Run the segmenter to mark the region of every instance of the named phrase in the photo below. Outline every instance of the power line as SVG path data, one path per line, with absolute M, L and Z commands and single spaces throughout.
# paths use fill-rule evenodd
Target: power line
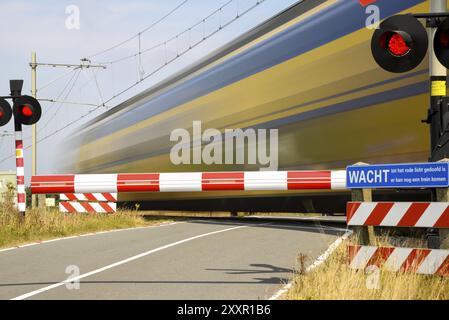
M 39 98 L 39 101 L 43 101 L 53 103 L 59 103 L 66 104 L 83 106 L 94 107 L 98 106 L 98 103 L 86 103 L 71 101 L 66 101 L 51 99 L 43 98 Z M 113 107 L 111 106 L 105 106 L 103 107 L 109 108 Z M 102 105 L 101 105 L 102 107 L 104 106 Z
M 67 99 L 77 80 L 82 69 L 74 69 L 74 71 L 76 70 L 72 76 L 62 90 L 56 99 L 57 101 L 61 98 L 68 87 L 71 86 L 71 87 L 63 100 Z M 56 115 L 59 111 L 63 103 L 61 103 L 53 114 L 45 123 L 40 129 L 40 130 L 44 130 L 49 124 L 50 122 Z
M 206 23 L 206 21 L 218 13 L 220 13 L 230 4 L 237 1 L 235 0 L 229 0 L 224 4 L 205 17 L 200 20 L 186 29 L 172 37 L 153 46 L 142 51 L 139 51 L 133 54 L 119 58 L 114 60 L 103 62 L 97 62 L 101 65 L 108 64 L 113 64 L 119 62 L 136 57 L 140 54 L 143 54 L 163 46 L 172 41 L 179 39 L 183 35 L 201 25 Z M 236 20 L 237 18 L 251 10 L 256 6 L 266 0 L 258 0 L 255 4 L 246 10 L 241 14 L 237 11 L 236 17 L 232 21 Z M 221 28 L 225 27 L 220 25 L 219 29 L 223 29 Z M 204 33 L 202 41 L 206 35 Z
M 132 40 L 141 36 L 141 35 L 157 25 L 175 12 L 180 8 L 186 4 L 189 0 L 185 0 L 165 15 L 146 28 L 129 38 L 111 47 L 91 55 L 87 58 L 92 58 L 96 56 L 101 55 L 107 52 L 117 48 L 127 43 Z
M 193 44 L 189 43 L 189 48 L 182 52 L 181 53 L 177 52 L 176 56 L 170 60 L 166 60 L 162 65 L 158 67 L 150 73 L 142 77 L 137 81 L 133 84 L 124 89 L 107 100 L 103 104 L 108 103 L 136 86 L 145 80 L 158 72 L 172 62 L 176 60 L 202 43 L 217 33 L 225 28 L 238 19 L 242 17 L 246 14 L 251 11 L 266 0 L 257 0 L 253 5 L 242 12 L 238 12 L 234 18 L 223 24 L 222 25 L 220 20 L 220 26 L 214 31 L 208 34 L 204 33 L 201 40 Z M 223 9 L 236 0 L 230 0 L 210 14 L 205 18 L 195 24 L 191 27 L 187 29 L 166 41 L 162 42 L 157 45 L 138 53 L 116 60 L 108 62 L 100 62 L 100 64 L 113 64 L 120 61 L 131 58 L 136 57 L 140 54 L 144 53 L 159 47 L 164 46 L 166 51 L 166 44 L 171 41 L 179 38 L 179 36 L 191 31 L 194 28 L 201 24 L 205 24 L 206 20 L 213 16 L 219 12 L 222 12 Z
M 46 88 L 50 86 L 54 83 L 58 81 L 75 71 L 77 69 L 73 69 L 65 73 L 49 82 L 36 90 L 37 92 L 41 91 Z
M 177 52 L 176 56 L 170 60 L 167 59 L 164 64 L 158 67 L 153 71 L 145 76 L 141 77 L 137 82 L 126 88 L 100 104 L 80 117 L 68 123 L 62 128 L 56 130 L 40 139 L 37 140 L 37 143 L 43 142 L 58 133 L 88 116 L 101 108 L 106 106 L 106 104 L 139 84 L 162 69 L 175 60 L 176 60 L 200 44 L 228 26 L 233 22 L 246 14 L 262 3 L 267 0 L 257 0 L 256 3 L 242 12 L 237 11 L 237 13 L 235 17 L 222 25 L 220 18 L 220 24 L 218 29 L 206 35 L 205 29 L 204 31 L 202 39 L 194 44 L 189 43 L 189 48 L 181 53 Z M 176 40 L 182 35 L 196 27 L 202 24 L 205 26 L 206 20 L 213 16 L 219 12 L 221 13 L 226 6 L 235 1 L 236 0 L 230 0 L 203 19 L 184 31 L 169 39 L 157 45 L 143 51 L 141 51 L 139 45 L 139 52 L 130 56 L 122 58 L 122 60 L 128 58 L 136 57 L 141 54 L 152 50 L 163 45 L 166 47 L 168 42 Z M 90 56 L 90 57 L 97 56 L 105 52 L 109 51 L 138 36 L 143 32 L 141 32 L 122 43 Z M 0 164 L 15 156 L 13 155 L 0 160 Z M 182 3 L 169 14 L 171 14 L 188 1 L 187 0 Z M 163 20 L 165 18 L 161 18 L 160 21 L 145 29 L 146 32 L 148 30 L 153 26 Z M 101 64 L 112 64 L 117 61 L 103 63 Z M 29 149 L 32 146 L 26 146 L 25 150 Z M 98 83 L 97 86 L 99 90 Z

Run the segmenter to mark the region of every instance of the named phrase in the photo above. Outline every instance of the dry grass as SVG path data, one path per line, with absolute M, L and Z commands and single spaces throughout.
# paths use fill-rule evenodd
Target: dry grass
M 10 205 L 4 204 L 0 206 L 0 248 L 10 246 L 17 245 L 29 242 L 92 232 L 135 227 L 159 224 L 171 220 L 161 218 L 145 219 L 139 215 L 137 211 L 120 211 L 115 214 L 63 214 L 54 209 L 52 210 L 42 210 L 36 209 L 27 211 L 24 220 L 20 219 L 16 210 Z
M 408 273 L 396 273 L 380 270 L 376 282 L 376 275 L 368 275 L 363 271 L 355 271 L 348 268 L 347 261 L 347 253 L 346 248 L 347 242 L 344 242 L 322 265 L 309 273 L 305 273 L 303 268 L 299 268 L 298 272 L 295 276 L 292 288 L 285 297 L 286 299 L 303 300 L 313 300 L 317 299 L 326 300 L 340 300 L 340 299 L 351 300 L 449 300 L 449 277 L 431 276 L 427 276 Z

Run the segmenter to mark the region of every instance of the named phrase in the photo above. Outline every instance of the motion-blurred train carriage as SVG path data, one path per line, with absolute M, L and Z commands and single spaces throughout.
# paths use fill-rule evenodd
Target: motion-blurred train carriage
M 174 165 L 170 160 L 170 151 L 175 142 L 170 141 L 170 133 L 177 128 L 192 129 L 193 121 L 202 121 L 203 129 L 216 128 L 222 131 L 227 128 L 262 128 L 279 130 L 279 170 L 322 169 L 338 169 L 360 161 L 370 163 L 427 161 L 429 151 L 428 126 L 420 121 L 426 118 L 428 105 L 428 60 L 414 70 L 403 74 L 392 74 L 381 69 L 373 60 L 370 49 L 370 42 L 373 30 L 365 27 L 369 15 L 358 0 L 329 1 L 307 0 L 296 4 L 194 64 L 96 118 L 77 132 L 68 148 L 65 171 L 73 173 L 183 172 L 259 170 L 259 165 Z M 341 193 L 321 194 L 314 192 L 247 192 L 229 192 L 120 194 L 119 201 L 147 201 L 149 207 L 177 208 L 182 204 L 197 209 L 209 208 L 222 209 L 253 210 L 258 205 L 265 210 L 327 210 L 324 206 L 335 207 L 336 203 L 343 205 L 346 199 Z M 414 0 L 381 0 L 374 3 L 380 8 L 381 19 L 403 12 L 428 12 L 429 2 Z M 333 197 L 335 202 L 320 200 Z

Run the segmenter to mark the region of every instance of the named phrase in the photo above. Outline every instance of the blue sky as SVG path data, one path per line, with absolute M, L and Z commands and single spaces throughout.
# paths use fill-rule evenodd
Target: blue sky
M 37 51 L 38 62 L 65 63 L 79 63 L 80 59 L 119 43 L 138 33 L 169 12 L 183 1 L 179 0 L 81 0 L 77 1 L 45 0 L 2 0 L 0 6 L 0 39 L 2 44 L 9 44 L 0 50 L 0 95 L 9 94 L 9 79 L 25 79 L 23 94 L 29 94 L 31 74 L 29 64 L 32 50 Z M 42 99 L 54 99 L 92 104 L 98 104 L 135 81 L 138 76 L 136 59 L 132 58 L 116 64 L 105 71 L 86 70 L 78 73 L 65 68 L 38 68 L 38 97 Z M 236 21 L 178 59 L 128 92 L 107 104 L 112 106 L 147 88 L 212 51 L 296 2 L 296 0 L 266 0 L 264 2 Z M 42 138 L 58 130 L 62 130 L 50 138 L 38 144 L 38 174 L 56 173 L 59 146 L 64 143 L 66 137 L 84 122 L 106 110 L 101 108 L 70 127 L 64 128 L 68 124 L 94 108 L 87 106 L 42 102 L 43 116 L 38 125 L 38 137 Z M 185 30 L 228 2 L 230 0 L 190 0 L 162 23 L 161 23 L 141 36 L 141 47 L 145 49 L 164 41 Z M 254 4 L 257 0 L 233 0 L 221 13 L 209 18 L 205 26 L 206 32 L 212 32 L 218 24 L 219 19 L 226 21 L 238 11 L 242 11 Z M 15 170 L 14 149 L 14 140 L 12 136 L 0 137 L 0 171 Z M 137 40 L 133 40 L 124 45 L 92 60 L 103 61 L 113 60 L 137 52 L 138 45 Z M 143 56 L 142 66 L 147 73 L 158 66 L 165 58 L 162 50 L 154 50 Z M 66 26 L 67 17 L 66 8 L 72 4 L 79 8 L 80 28 L 68 30 Z M 29 149 L 25 153 L 26 174 L 29 178 L 31 167 L 31 155 Z M 24 128 L 24 143 L 27 147 L 31 141 L 31 128 Z M 184 37 L 178 41 L 179 50 L 188 46 L 188 38 Z M 13 132 L 12 120 L 8 125 L 0 128 L 0 132 Z M 170 42 L 168 52 L 174 54 L 176 43 Z M 192 31 L 190 41 L 201 36 Z M 58 77 L 62 77 L 53 84 L 46 86 Z

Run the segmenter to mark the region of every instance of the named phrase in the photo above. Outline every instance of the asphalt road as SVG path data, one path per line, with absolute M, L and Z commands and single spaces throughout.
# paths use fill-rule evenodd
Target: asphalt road
M 331 226 L 319 226 L 309 223 L 293 222 L 229 221 L 196 220 L 163 226 L 120 231 L 66 239 L 0 252 L 0 299 L 213 299 L 268 299 L 291 279 L 298 255 L 302 253 L 308 255 L 310 264 L 329 247 L 345 231 Z M 70 275 L 79 281 L 79 290 L 67 280 Z

